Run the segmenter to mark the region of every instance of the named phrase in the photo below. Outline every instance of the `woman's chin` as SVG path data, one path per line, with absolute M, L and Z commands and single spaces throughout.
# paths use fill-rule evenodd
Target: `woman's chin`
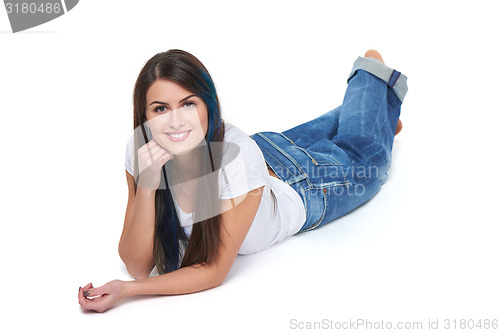
M 175 157 L 177 157 L 188 156 L 191 152 L 192 154 L 193 150 L 198 146 L 190 145 L 188 146 L 190 147 L 183 146 L 185 147 L 174 147 L 170 146 L 169 148 L 165 148 Z

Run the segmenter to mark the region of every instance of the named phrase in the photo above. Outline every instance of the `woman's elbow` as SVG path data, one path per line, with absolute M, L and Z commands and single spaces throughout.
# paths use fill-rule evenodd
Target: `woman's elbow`
M 126 260 L 121 256 L 122 261 L 124 264 L 128 273 L 135 279 L 138 280 L 148 278 L 153 268 L 148 265 L 147 267 L 143 265 L 139 265 L 136 263 L 134 263 L 130 260 Z
M 222 271 L 218 271 L 212 279 L 212 288 L 218 287 L 218 286 L 222 285 L 226 278 L 228 274 L 228 271 L 224 270 Z
M 134 267 L 132 267 L 125 265 L 127 269 L 127 272 L 136 280 L 140 280 L 148 278 L 151 272 L 151 270 L 146 270 L 142 268 Z

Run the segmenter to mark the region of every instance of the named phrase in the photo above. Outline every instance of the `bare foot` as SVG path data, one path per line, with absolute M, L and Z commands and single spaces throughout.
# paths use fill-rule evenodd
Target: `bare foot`
M 385 64 L 382 57 L 378 51 L 371 49 L 367 51 L 364 56 L 367 57 L 373 58 Z
M 366 57 L 373 58 L 385 64 L 382 57 L 378 51 L 371 49 L 367 51 L 366 52 L 364 56 Z M 396 135 L 401 131 L 403 126 L 401 120 L 398 120 L 397 126 L 396 128 L 395 135 Z
M 401 121 L 402 120 L 398 119 L 397 127 L 396 128 L 395 135 L 396 135 L 401 131 L 403 126 Z

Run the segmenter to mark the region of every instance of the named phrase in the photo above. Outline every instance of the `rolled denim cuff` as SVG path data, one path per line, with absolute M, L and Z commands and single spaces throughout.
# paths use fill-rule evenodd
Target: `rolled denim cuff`
M 373 58 L 362 57 L 358 57 L 354 63 L 352 70 L 348 78 L 348 82 L 356 73 L 360 69 L 365 71 L 373 75 L 386 82 L 393 90 L 400 101 L 403 102 L 403 101 L 408 89 L 407 84 L 407 77 L 399 72 L 387 66 L 381 62 Z

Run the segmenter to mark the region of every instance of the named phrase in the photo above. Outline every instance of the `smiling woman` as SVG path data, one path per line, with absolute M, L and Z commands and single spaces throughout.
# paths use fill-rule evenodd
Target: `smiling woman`
M 206 104 L 202 99 L 173 81 L 164 79 L 157 79 L 148 90 L 146 96 L 146 104 L 148 105 L 146 112 L 147 123 L 156 141 L 163 147 L 174 155 L 180 155 L 180 153 L 190 151 L 204 140 L 208 126 L 208 113 Z
M 222 120 L 219 103 L 214 84 L 207 70 L 197 58 L 185 51 L 170 50 L 150 58 L 139 75 L 134 89 L 134 135 L 128 143 L 125 163 L 129 197 L 118 251 L 134 281 L 115 280 L 95 289 L 91 284 L 79 289 L 78 298 L 82 308 L 103 312 L 124 297 L 147 294 L 164 295 L 192 293 L 221 285 L 238 254 L 248 254 L 263 250 L 296 233 L 317 228 L 351 211 L 374 196 L 386 180 L 391 160 L 392 145 L 399 121 L 400 108 L 407 89 L 405 76 L 386 66 L 377 51 L 369 51 L 355 62 L 342 106 L 308 122 L 281 133 L 259 132 L 249 136 L 235 126 Z M 376 170 L 367 174 L 352 172 L 359 169 Z

